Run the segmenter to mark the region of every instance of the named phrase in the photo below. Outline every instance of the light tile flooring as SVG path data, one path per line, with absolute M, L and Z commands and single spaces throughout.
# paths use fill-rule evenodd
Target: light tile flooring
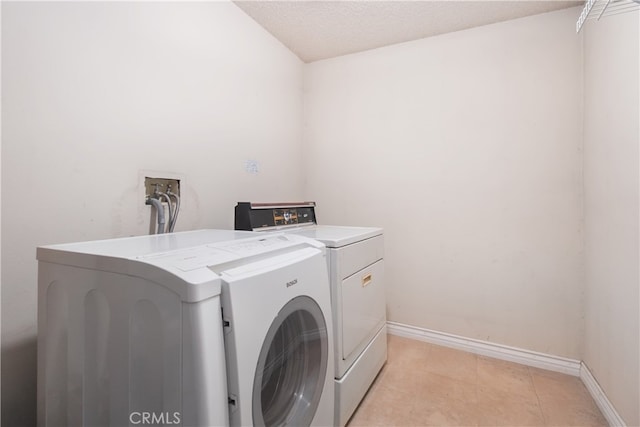
M 348 427 L 361 426 L 607 426 L 606 421 L 579 378 L 508 362 L 395 336 L 388 335 L 388 361 L 349 422 Z

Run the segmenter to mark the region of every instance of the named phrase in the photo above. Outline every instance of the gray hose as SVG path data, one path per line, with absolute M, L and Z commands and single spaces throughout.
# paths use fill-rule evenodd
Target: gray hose
M 169 220 L 167 226 L 167 230 L 168 232 L 172 231 L 171 228 L 171 224 L 173 221 L 174 214 L 172 212 L 172 204 L 171 200 L 167 194 L 159 191 L 156 191 L 156 195 L 160 197 L 162 197 L 166 200 L 168 207 L 168 216 Z
M 173 216 L 170 220 L 170 232 L 174 231 L 175 224 L 176 224 L 180 208 L 180 198 L 177 194 L 173 193 L 169 190 L 168 189 L 167 194 L 170 197 L 174 197 L 175 199 L 175 209 L 173 215 Z
M 160 234 L 164 233 L 165 229 L 165 220 L 164 209 L 161 202 L 159 200 L 152 198 L 147 198 L 145 205 L 152 205 L 155 207 L 157 214 L 157 220 L 158 224 L 157 227 L 156 234 Z

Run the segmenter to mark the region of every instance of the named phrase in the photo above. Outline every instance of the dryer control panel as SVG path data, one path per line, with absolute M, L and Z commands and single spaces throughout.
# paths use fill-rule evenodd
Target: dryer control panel
M 276 230 L 286 228 L 313 225 L 317 224 L 315 212 L 315 202 L 297 202 L 267 203 L 239 202 L 235 208 L 235 230 L 257 231 L 262 230 Z

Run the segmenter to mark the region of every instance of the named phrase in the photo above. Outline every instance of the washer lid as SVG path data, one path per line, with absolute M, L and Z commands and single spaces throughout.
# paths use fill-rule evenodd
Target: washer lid
M 287 230 L 287 234 L 295 234 L 317 240 L 323 243 L 328 247 L 333 248 L 341 247 L 383 234 L 383 229 L 375 227 L 359 227 L 345 226 L 315 225 L 317 226 L 294 229 Z
M 37 257 L 38 261 L 57 262 L 62 255 L 65 259 L 73 258 L 73 254 L 90 254 L 98 256 L 115 257 L 136 257 L 174 251 L 212 243 L 229 241 L 253 237 L 254 233 L 242 231 L 208 229 L 162 234 L 148 235 L 82 242 L 42 246 L 37 248 Z
M 47 246 L 37 248 L 37 257 L 39 261 L 127 275 L 156 283 L 175 292 L 186 302 L 195 302 L 221 294 L 221 279 L 215 268 L 238 266 L 261 259 L 267 260 L 275 255 L 302 245 L 321 248 L 322 244 L 299 236 L 286 236 L 280 233 L 268 234 L 248 232 L 237 232 L 225 230 L 202 230 L 190 232 L 186 232 Z

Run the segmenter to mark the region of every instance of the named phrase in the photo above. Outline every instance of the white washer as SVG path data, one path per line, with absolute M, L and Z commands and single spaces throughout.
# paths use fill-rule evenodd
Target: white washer
M 217 230 L 187 232 L 42 247 L 38 248 L 39 273 L 38 338 L 38 425 L 95 425 L 118 426 L 144 423 L 191 426 L 242 424 L 270 423 L 272 406 L 260 398 L 261 387 L 253 386 L 253 380 L 272 385 L 267 375 L 255 371 L 262 357 L 263 342 L 280 342 L 271 324 L 281 319 L 286 333 L 296 328 L 295 320 L 287 320 L 287 310 L 304 319 L 313 318 L 320 326 L 307 335 L 298 335 L 294 355 L 320 361 L 316 367 L 285 384 L 315 385 L 308 390 L 301 385 L 302 396 L 309 397 L 313 404 L 301 409 L 298 400 L 290 395 L 287 404 L 298 412 L 275 411 L 287 422 L 307 421 L 311 424 L 329 424 L 333 416 L 332 357 L 332 331 L 327 277 L 322 275 L 325 259 L 324 247 L 304 237 L 279 235 L 257 236 L 253 233 Z M 275 360 L 276 372 L 300 374 L 299 364 L 283 360 L 267 350 L 266 362 Z M 261 295 L 259 307 L 249 307 L 250 295 Z M 252 372 L 251 381 L 245 382 L 244 374 Z M 229 413 L 229 404 L 233 399 L 235 412 Z M 221 308 L 228 324 L 223 326 Z M 288 304 L 287 296 L 299 302 Z M 225 352 L 231 362 L 225 365 Z M 321 319 L 327 319 L 322 330 Z M 266 328 L 264 337 L 258 332 Z
M 327 265 L 330 279 L 335 341 L 335 412 L 334 425 L 342 426 L 346 424 L 387 359 L 386 322 L 386 302 L 384 286 L 383 233 L 382 228 L 316 225 L 315 202 L 285 203 L 242 203 L 236 206 L 235 229 L 261 231 L 275 231 L 304 236 L 317 240 L 325 244 L 329 253 Z
M 264 245 L 272 247 L 278 253 L 267 260 L 260 260 L 234 268 L 230 266 L 220 273 L 223 280 L 222 303 L 227 363 L 230 421 L 231 426 L 283 426 L 328 426 L 333 424 L 334 406 L 333 367 L 333 332 L 330 295 L 326 267 L 326 253 L 323 244 L 300 236 L 278 234 L 258 237 L 246 250 L 260 249 Z

